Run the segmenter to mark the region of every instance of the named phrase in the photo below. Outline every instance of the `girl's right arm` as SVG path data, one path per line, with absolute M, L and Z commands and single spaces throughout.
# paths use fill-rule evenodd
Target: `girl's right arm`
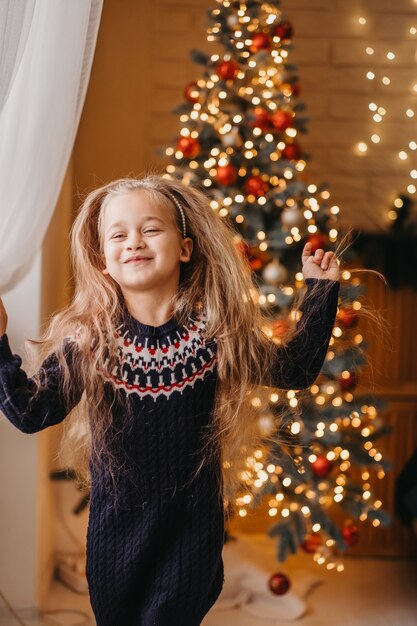
M 43 363 L 40 370 L 40 376 L 41 382 L 47 382 L 35 396 L 35 392 L 37 388 L 34 379 L 28 377 L 21 367 L 22 361 L 20 356 L 12 354 L 6 332 L 7 322 L 7 315 L 0 297 L 0 409 L 13 425 L 25 433 L 34 433 L 61 422 L 81 398 L 82 392 L 78 385 L 74 384 L 69 401 L 64 398 L 61 389 L 63 374 L 55 355 L 50 355 Z M 71 374 L 74 370 L 73 363 L 75 345 L 72 341 L 65 344 L 65 356 Z

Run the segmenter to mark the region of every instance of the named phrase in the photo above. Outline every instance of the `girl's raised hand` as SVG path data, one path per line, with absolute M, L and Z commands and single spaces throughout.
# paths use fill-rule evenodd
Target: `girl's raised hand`
M 312 278 L 338 280 L 340 279 L 340 271 L 336 255 L 331 251 L 324 252 L 324 249 L 317 249 L 313 255 L 312 250 L 312 244 L 308 242 L 305 245 L 302 252 L 302 271 L 304 278 Z
M 6 332 L 7 325 L 8 319 L 7 313 L 2 300 L 0 297 L 0 336 L 3 336 Z

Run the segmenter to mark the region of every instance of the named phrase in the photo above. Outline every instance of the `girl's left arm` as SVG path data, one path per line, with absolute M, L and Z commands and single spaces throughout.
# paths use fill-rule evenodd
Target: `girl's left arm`
M 327 352 L 336 316 L 340 283 L 336 280 L 307 277 L 305 281 L 307 288 L 305 296 L 299 308 L 302 313 L 302 317 L 297 324 L 293 339 L 285 346 L 278 346 L 268 373 L 272 379 L 271 385 L 282 389 L 305 389 L 312 385 L 320 372 Z

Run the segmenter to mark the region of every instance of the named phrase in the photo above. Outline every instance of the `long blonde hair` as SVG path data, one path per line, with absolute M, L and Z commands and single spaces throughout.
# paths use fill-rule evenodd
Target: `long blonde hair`
M 250 396 L 255 386 L 268 384 L 267 373 L 275 347 L 264 331 L 268 319 L 254 299 L 256 288 L 249 265 L 235 245 L 236 231 L 210 208 L 207 196 L 201 191 L 164 176 L 149 175 L 140 179 L 122 178 L 109 183 L 88 194 L 72 227 L 71 250 L 75 281 L 75 291 L 71 304 L 53 317 L 40 342 L 39 361 L 54 352 L 64 375 L 61 393 L 70 400 L 75 381 L 85 392 L 80 404 L 65 421 L 61 449 L 72 454 L 72 467 L 83 484 L 91 484 L 91 471 L 108 471 L 115 485 L 117 476 L 126 469 L 125 462 L 117 453 L 117 443 L 120 432 L 114 429 L 111 406 L 117 401 L 115 392 L 109 395 L 99 370 L 106 357 L 116 358 L 114 330 L 121 324 L 124 303 L 119 285 L 101 273 L 104 266 L 100 225 L 104 208 L 109 198 L 141 188 L 148 196 L 150 203 L 163 203 L 175 213 L 178 227 L 182 233 L 181 217 L 170 195 L 179 201 L 185 213 L 187 234 L 194 241 L 191 261 L 181 266 L 179 286 L 172 303 L 173 313 L 182 325 L 200 310 L 207 316 L 206 339 L 216 338 L 218 381 L 210 431 L 204 446 L 198 472 L 211 455 L 218 455 L 221 471 L 219 487 L 226 502 L 231 503 L 238 490 L 244 486 L 239 468 L 245 455 L 266 440 L 257 426 Z M 77 336 L 76 375 L 68 368 L 65 338 Z M 128 428 L 130 416 L 126 410 L 126 418 L 120 429 Z M 42 380 L 35 375 L 40 390 Z

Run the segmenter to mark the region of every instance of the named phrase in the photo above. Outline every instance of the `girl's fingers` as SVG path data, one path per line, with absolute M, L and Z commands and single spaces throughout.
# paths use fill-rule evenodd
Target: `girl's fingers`
M 312 244 L 308 242 L 305 245 L 302 252 L 302 259 L 303 265 L 309 260 L 319 266 L 324 270 L 329 269 L 330 265 L 334 264 L 336 260 L 336 257 L 333 251 L 329 251 L 325 252 L 323 249 L 319 248 L 312 254 Z
M 329 267 L 332 259 L 333 253 L 332 251 L 327 251 L 322 259 L 321 266 L 323 270 L 327 270 Z
M 320 266 L 322 263 L 325 254 L 323 249 L 317 249 L 314 254 L 312 258 L 313 262 L 318 265 Z
M 302 263 L 304 264 L 311 255 L 312 245 L 310 242 L 307 242 L 304 247 L 302 253 Z

